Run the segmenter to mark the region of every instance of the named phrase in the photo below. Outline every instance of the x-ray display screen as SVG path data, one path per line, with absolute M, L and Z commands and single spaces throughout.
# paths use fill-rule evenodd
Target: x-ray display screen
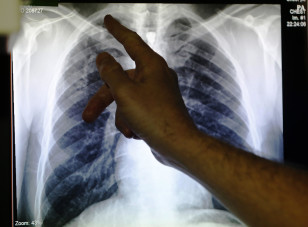
M 95 60 L 98 53 L 109 52 L 125 69 L 134 69 L 135 65 L 119 42 L 104 29 L 103 20 L 105 15 L 110 14 L 124 25 L 138 33 L 147 44 L 165 59 L 169 66 L 177 73 L 180 90 L 188 111 L 198 128 L 209 135 L 246 151 L 278 162 L 283 161 L 283 128 L 281 4 L 147 4 L 117 3 L 104 4 L 94 3 L 63 3 L 55 7 L 21 7 L 22 22 L 20 31 L 10 38 L 12 49 L 13 122 L 15 201 L 14 206 L 16 223 L 40 226 L 120 227 L 183 226 L 245 226 L 242 222 L 230 212 L 205 188 L 193 179 L 177 170 L 164 166 L 154 158 L 149 147 L 143 141 L 124 138 L 114 125 L 116 104 L 112 104 L 92 123 L 83 122 L 81 115 L 88 101 L 103 84 L 96 67 Z

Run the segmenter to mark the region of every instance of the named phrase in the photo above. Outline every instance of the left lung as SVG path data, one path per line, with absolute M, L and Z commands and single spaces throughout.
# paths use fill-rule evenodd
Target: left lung
M 179 18 L 170 23 L 166 30 L 169 31 L 164 38 L 167 46 L 166 57 L 171 60 L 170 67 L 174 69 L 178 75 L 180 89 L 184 100 L 190 114 L 199 128 L 207 134 L 240 148 L 251 151 L 251 148 L 247 142 L 247 138 L 249 134 L 248 122 L 246 112 L 242 104 L 242 94 L 241 89 L 237 82 L 236 71 L 232 63 L 219 48 L 215 38 L 203 27 L 195 21 L 185 18 Z M 195 34 L 191 34 L 194 28 Z
M 198 22 L 188 18 L 182 17 L 171 22 L 167 27 L 164 38 L 166 45 L 166 58 L 171 60 L 169 66 L 174 69 L 178 76 L 179 86 L 185 103 L 189 113 L 200 130 L 207 134 L 241 149 L 252 152 L 252 149 L 248 143 L 249 131 L 248 122 L 246 112 L 241 100 L 242 96 L 241 89 L 237 82 L 236 71 L 232 63 L 219 48 L 215 38 L 203 27 Z M 226 208 L 217 200 L 213 197 L 212 201 L 214 208 L 225 210 Z M 197 27 L 195 34 L 191 31 Z

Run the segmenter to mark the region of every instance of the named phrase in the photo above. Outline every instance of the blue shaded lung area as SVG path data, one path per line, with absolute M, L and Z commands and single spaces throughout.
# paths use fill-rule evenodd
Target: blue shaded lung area
M 219 48 L 217 41 L 201 24 L 193 20 L 183 17 L 171 22 L 168 26 L 166 36 L 164 37 L 167 44 L 167 56 L 172 60 L 170 65 L 177 73 L 181 92 L 189 113 L 200 130 L 211 136 L 244 150 L 251 151 L 250 147 L 246 142 L 249 131 L 247 124 L 247 118 L 245 110 L 241 103 L 242 95 L 241 89 L 236 81 L 236 71 L 233 65 Z M 226 209 L 216 200 L 213 196 L 213 206 L 217 209 Z
M 45 184 L 45 194 L 48 201 L 47 212 L 44 219 L 44 226 L 61 226 L 77 216 L 89 206 L 93 204 L 109 198 L 116 192 L 118 187 L 115 177 L 115 166 L 114 151 L 120 134 L 115 135 L 110 147 L 106 145 L 104 127 L 108 114 L 104 114 L 99 121 L 94 124 L 81 123 L 64 134 L 59 140 L 59 145 L 63 150 L 70 149 L 73 153 L 72 157 L 54 169 L 54 171 Z
M 89 99 L 103 84 L 96 69 L 95 62 L 95 58 L 98 52 L 105 51 L 112 52 L 116 55 L 123 54 L 115 49 L 103 49 L 100 44 L 96 43 L 89 38 L 85 38 L 70 53 L 67 59 L 67 64 L 64 71 L 57 88 L 59 95 L 56 102 L 56 106 L 63 112 L 55 122 L 52 131 L 54 137 L 56 141 L 49 154 L 51 166 L 53 164 L 53 173 L 48 177 L 44 186 L 44 196 L 41 208 L 44 226 L 62 226 L 83 212 L 86 208 L 95 203 L 108 199 L 117 191 L 118 187 L 115 177 L 115 170 L 116 164 L 114 155 L 120 134 L 117 131 L 108 129 L 108 120 L 114 114 L 109 111 L 105 111 L 94 123 L 85 123 L 81 117 L 83 111 Z M 60 160 L 63 154 L 65 154 L 65 161 Z
M 214 137 L 246 150 L 251 149 L 246 142 L 249 131 L 247 125 L 247 118 L 245 110 L 242 105 L 242 92 L 236 80 L 236 70 L 232 63 L 219 48 L 217 40 L 214 37 L 201 23 L 193 19 L 188 19 L 184 16 L 172 21 L 167 27 L 167 31 L 163 39 L 167 44 L 166 52 L 169 59 L 170 67 L 174 69 L 178 76 L 179 84 L 182 95 L 189 112 L 195 122 L 200 129 L 206 133 Z
M 239 100 L 234 94 L 207 76 L 207 73 L 220 73 L 221 70 L 214 66 L 209 70 L 214 70 L 211 72 L 201 72 L 191 68 L 188 66 L 185 66 L 174 69 L 179 76 L 180 84 L 180 88 L 188 110 L 194 121 L 200 129 L 209 135 L 229 143 L 237 147 L 247 150 L 249 146 L 246 144 L 245 137 L 249 131 L 246 124 L 236 111 L 242 108 Z M 189 82 L 184 82 L 188 80 L 187 76 L 194 78 Z M 224 98 L 224 102 L 220 101 Z M 215 96 L 216 93 L 219 97 Z
M 207 134 L 240 148 L 246 150 L 251 149 L 246 142 L 246 137 L 249 132 L 247 125 L 247 118 L 246 113 L 241 103 L 242 94 L 239 86 L 236 81 L 236 72 L 231 62 L 214 46 L 200 39 L 193 39 L 180 46 L 178 50 L 174 52 L 175 56 L 183 56 L 183 65 L 172 68 L 176 71 L 179 78 L 179 84 L 182 95 L 189 112 L 198 127 Z M 215 55 L 215 61 L 212 60 Z

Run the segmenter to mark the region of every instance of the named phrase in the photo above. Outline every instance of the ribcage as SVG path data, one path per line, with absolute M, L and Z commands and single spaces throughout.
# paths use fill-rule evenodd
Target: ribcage
M 175 69 L 179 77 L 180 88 L 187 107 L 190 114 L 199 128 L 206 133 L 240 148 L 247 150 L 248 146 L 245 141 L 245 139 L 248 133 L 248 129 L 245 122 L 240 114 L 243 110 L 239 98 L 236 94 L 240 94 L 240 89 L 230 75 L 208 60 L 199 56 L 193 55 L 185 62 L 184 66 L 176 68 Z M 224 87 L 222 83 L 219 83 L 219 80 L 230 83 L 228 87 Z M 232 88 L 231 91 L 227 88 Z
M 100 116 L 95 123 L 86 123 L 81 119 L 81 114 L 88 100 L 103 84 L 96 69 L 95 62 L 96 55 L 100 52 L 107 51 L 112 54 L 118 59 L 122 56 L 122 52 L 116 49 L 108 48 L 104 48 L 103 44 L 95 41 L 95 39 L 88 37 L 82 37 L 80 42 L 72 49 L 67 58 L 67 62 L 64 68 L 63 73 L 57 86 L 58 97 L 56 102 L 55 111 L 55 122 L 53 126 L 52 132 L 55 142 L 49 153 L 49 160 L 53 170 L 45 183 L 44 196 L 41 208 L 44 226 L 62 226 L 69 221 L 77 216 L 88 207 L 93 204 L 109 198 L 117 191 L 118 186 L 115 177 L 115 160 L 114 156 L 115 150 L 120 134 L 112 127 L 114 119 L 112 112 L 115 108 L 110 108 L 102 114 Z
M 90 36 L 84 35 L 69 54 L 60 80 L 56 90 L 58 97 L 56 103 L 54 121 L 52 132 L 55 142 L 50 150 L 48 159 L 53 170 L 47 179 L 41 208 L 45 226 L 61 226 L 78 216 L 81 212 L 91 205 L 109 198 L 117 192 L 118 185 L 115 176 L 116 163 L 114 156 L 120 133 L 114 128 L 114 105 L 100 116 L 95 123 L 84 123 L 81 118 L 81 114 L 88 100 L 98 89 L 102 84 L 95 65 L 95 57 L 99 52 L 106 51 L 111 53 L 126 69 L 129 61 L 123 50 L 115 47 L 120 45 L 112 40 L 95 34 Z M 191 30 L 199 26 L 197 22 L 186 18 L 179 18 L 170 23 L 162 37 L 166 46 L 164 56 L 171 67 L 177 72 L 182 95 L 189 112 L 195 122 L 200 129 L 210 135 L 246 150 L 251 150 L 246 141 L 249 133 L 245 111 L 241 103 L 241 90 L 236 80 L 236 71 L 232 64 L 220 49 L 214 38 L 204 28 L 200 29 L 193 36 Z

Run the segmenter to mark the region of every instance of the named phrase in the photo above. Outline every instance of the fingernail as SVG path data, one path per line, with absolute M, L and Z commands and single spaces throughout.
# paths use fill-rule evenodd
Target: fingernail
M 109 14 L 107 14 L 104 19 L 104 23 L 105 22 L 109 20 L 114 18 Z M 108 18 L 109 18 L 109 19 L 108 20 Z

